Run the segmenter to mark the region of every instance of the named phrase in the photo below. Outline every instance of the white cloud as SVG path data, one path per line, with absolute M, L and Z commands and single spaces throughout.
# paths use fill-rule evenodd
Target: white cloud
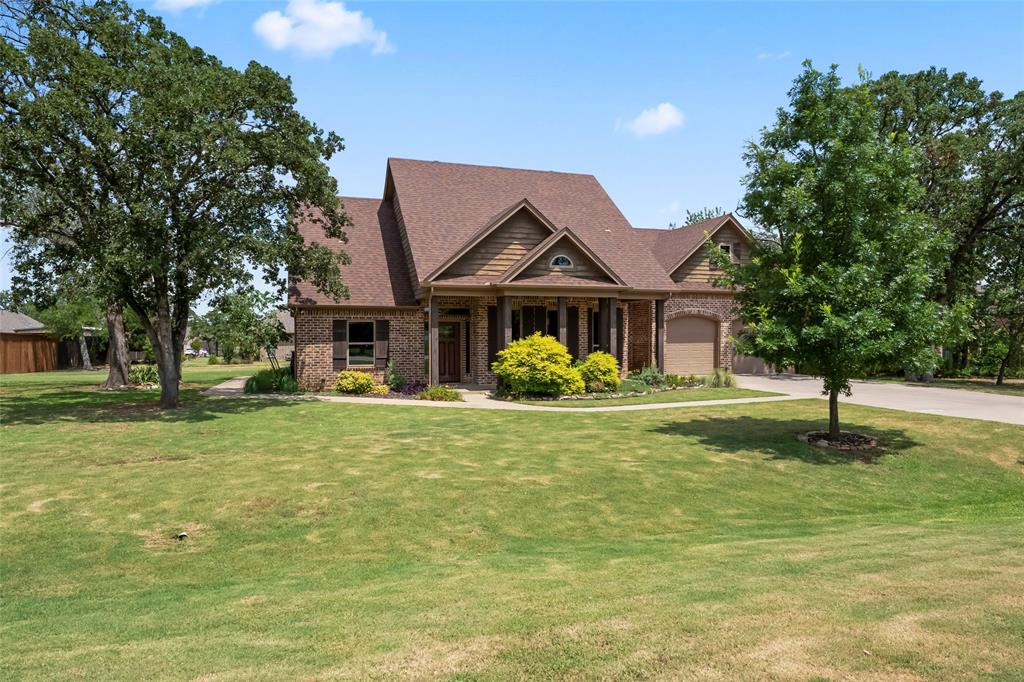
M 216 0 L 155 0 L 154 7 L 158 10 L 173 12 L 178 12 L 192 8 L 203 7 L 213 3 Z
M 757 59 L 763 61 L 767 60 L 776 61 L 784 59 L 789 56 L 790 56 L 791 52 L 789 50 L 777 53 L 769 52 L 762 52 L 757 55 Z
M 309 55 L 328 56 L 339 48 L 355 45 L 369 45 L 373 54 L 381 54 L 394 51 L 394 47 L 388 40 L 386 33 L 375 28 L 372 20 L 363 16 L 363 12 L 346 10 L 343 2 L 321 2 L 317 0 L 290 0 L 283 14 L 277 10 L 265 13 L 253 24 L 253 30 L 267 45 L 276 50 L 292 48 Z
M 659 135 L 680 127 L 684 124 L 685 120 L 684 114 L 674 105 L 668 102 L 663 102 L 655 107 L 643 110 L 637 117 L 627 122 L 624 126 L 639 138 L 652 135 Z

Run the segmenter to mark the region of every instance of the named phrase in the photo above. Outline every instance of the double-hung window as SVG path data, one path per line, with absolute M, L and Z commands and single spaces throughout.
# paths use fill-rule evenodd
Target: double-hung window
M 348 366 L 373 366 L 375 354 L 374 350 L 375 332 L 375 325 L 373 321 L 348 321 Z

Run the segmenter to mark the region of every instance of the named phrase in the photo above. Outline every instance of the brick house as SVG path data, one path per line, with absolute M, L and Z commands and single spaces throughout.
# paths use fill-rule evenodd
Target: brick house
M 373 372 L 379 380 L 389 359 L 408 380 L 432 383 L 495 383 L 490 366 L 497 352 L 513 340 L 538 331 L 557 337 L 578 358 L 600 348 L 618 357 L 623 372 L 652 364 L 669 373 L 698 374 L 720 367 L 750 372 L 762 370 L 757 361 L 734 356 L 729 338 L 737 331 L 730 291 L 712 287 L 713 272 L 704 245 L 705 233 L 740 263 L 749 258 L 753 240 L 731 214 L 672 230 L 633 228 L 593 176 L 588 175 L 397 159 L 388 159 L 383 198 L 341 198 L 351 221 L 346 245 L 326 238 L 317 226 L 303 222 L 297 226 L 304 239 L 347 251 L 352 260 L 342 271 L 351 296 L 338 304 L 304 281 L 289 281 L 289 304 L 295 319 L 296 374 L 300 384 L 313 390 L 330 384 L 338 370 L 351 369 Z

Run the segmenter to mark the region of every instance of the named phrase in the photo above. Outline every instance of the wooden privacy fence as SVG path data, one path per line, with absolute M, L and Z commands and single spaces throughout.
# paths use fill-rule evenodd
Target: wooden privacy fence
M 31 334 L 1 333 L 0 338 L 0 374 L 47 371 L 58 369 L 57 354 L 57 341 L 43 335 Z

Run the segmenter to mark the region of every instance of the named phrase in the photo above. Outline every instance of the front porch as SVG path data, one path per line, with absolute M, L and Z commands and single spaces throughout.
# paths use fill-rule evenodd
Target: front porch
M 657 331 L 664 328 L 664 301 L 645 299 L 621 299 L 611 296 L 499 296 L 433 295 L 425 309 L 425 345 L 426 379 L 429 383 L 495 385 L 497 380 L 490 367 L 498 352 L 513 341 L 537 332 L 553 336 L 566 346 L 573 357 L 583 359 L 593 351 L 602 350 L 617 357 L 623 376 L 632 369 L 650 365 L 663 366 L 663 344 L 655 342 L 665 336 Z

